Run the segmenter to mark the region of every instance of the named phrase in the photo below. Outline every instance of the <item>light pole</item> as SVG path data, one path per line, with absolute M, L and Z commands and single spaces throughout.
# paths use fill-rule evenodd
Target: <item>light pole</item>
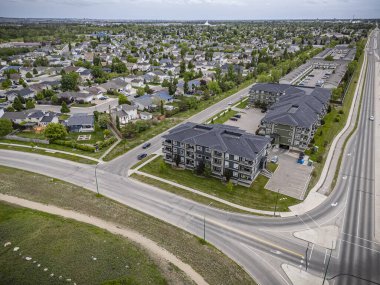
M 98 186 L 97 173 L 97 168 L 99 164 L 96 164 L 95 169 L 95 176 L 96 186 L 97 194 L 100 195 Z
M 274 216 L 275 216 L 277 208 L 278 198 L 280 189 L 278 189 L 276 197 L 275 207 L 274 212 Z
M 309 242 L 308 242 L 306 251 L 305 255 L 306 257 L 305 261 L 306 263 L 305 264 L 305 268 L 307 272 L 308 266 L 308 256 Z

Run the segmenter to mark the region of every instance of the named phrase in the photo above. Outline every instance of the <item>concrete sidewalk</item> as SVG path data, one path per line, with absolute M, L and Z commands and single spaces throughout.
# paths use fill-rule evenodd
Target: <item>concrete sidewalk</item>
M 374 197 L 375 201 L 375 214 L 374 218 L 375 232 L 375 237 L 376 241 L 380 242 L 380 151 L 379 147 L 375 147 L 375 153 L 374 166 L 375 176 L 374 174 L 375 179 L 374 183 L 375 195 Z M 374 111 L 375 121 L 374 119 L 375 127 L 374 126 L 375 132 L 374 134 L 375 138 L 375 146 L 380 146 L 380 62 L 376 62 L 376 66 L 375 73 L 376 73 L 375 80 L 375 104 L 374 108 L 375 112 Z

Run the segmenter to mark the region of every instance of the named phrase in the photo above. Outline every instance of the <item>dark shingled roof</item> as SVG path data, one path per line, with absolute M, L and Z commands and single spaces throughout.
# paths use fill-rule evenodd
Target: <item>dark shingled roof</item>
M 177 127 L 169 131 L 169 134 L 163 136 L 164 139 L 169 139 L 182 142 L 183 143 L 188 143 L 208 147 L 214 150 L 244 157 L 254 160 L 258 153 L 270 143 L 270 139 L 265 137 L 250 134 L 236 127 L 216 124 L 217 125 L 202 125 L 188 122 Z

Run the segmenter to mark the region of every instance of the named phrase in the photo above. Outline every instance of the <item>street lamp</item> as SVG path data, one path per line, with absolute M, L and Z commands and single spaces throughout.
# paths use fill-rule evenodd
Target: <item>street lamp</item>
M 97 194 L 100 195 L 99 192 L 98 184 L 97 175 L 97 168 L 99 164 L 96 164 L 95 169 L 95 176 L 96 186 Z

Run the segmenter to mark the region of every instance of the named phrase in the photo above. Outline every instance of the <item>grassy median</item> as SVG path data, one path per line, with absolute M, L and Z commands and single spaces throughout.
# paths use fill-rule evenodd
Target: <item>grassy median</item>
M 45 176 L 17 169 L 0 166 L 0 193 L 12 195 L 27 199 L 76 211 L 117 223 L 125 227 L 136 231 L 157 243 L 178 257 L 184 262 L 189 264 L 195 270 L 204 277 L 209 284 L 255 284 L 249 275 L 238 265 L 214 247 L 208 244 L 202 244 L 197 237 L 160 220 L 104 197 L 98 197 L 92 192 L 72 184 Z
M 203 192 L 225 200 L 239 205 L 255 209 L 273 211 L 275 207 L 275 203 L 277 198 L 277 193 L 265 189 L 265 185 L 269 180 L 260 174 L 249 188 L 239 185 L 233 186 L 233 190 L 229 190 L 223 182 L 216 178 L 208 177 L 207 178 L 195 175 L 192 171 L 188 170 L 178 169 L 173 168 L 169 165 L 163 162 L 162 157 L 158 157 L 140 169 L 140 171 L 148 173 L 177 183 Z M 279 194 L 277 208 L 278 211 L 288 211 L 289 206 L 299 203 L 300 201 L 294 198 Z M 276 168 L 271 165 L 272 170 Z

